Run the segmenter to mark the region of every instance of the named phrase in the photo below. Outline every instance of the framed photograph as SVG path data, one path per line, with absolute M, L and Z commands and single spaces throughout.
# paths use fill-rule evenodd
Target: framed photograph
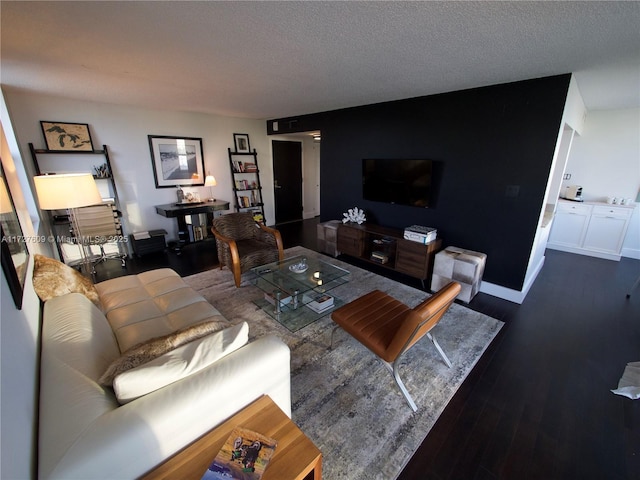
M 1 260 L 2 268 L 15 304 L 18 309 L 22 309 L 22 301 L 28 263 L 29 257 L 29 252 L 26 246 L 25 238 L 9 191 L 1 165 L 0 166 L 0 214 L 1 254 Z
M 73 152 L 77 151 L 84 152 L 94 150 L 91 138 L 88 124 L 42 121 L 40 121 L 46 144 L 46 149 L 54 151 L 66 151 Z
M 156 188 L 165 188 L 181 186 L 203 186 L 205 181 L 202 138 L 194 138 L 148 135 Z
M 237 153 L 249 153 L 251 152 L 248 134 L 234 133 L 234 137 L 235 151 Z

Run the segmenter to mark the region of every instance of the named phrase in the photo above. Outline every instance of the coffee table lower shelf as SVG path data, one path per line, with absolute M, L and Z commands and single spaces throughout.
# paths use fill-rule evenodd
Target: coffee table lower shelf
M 143 477 L 144 480 L 155 479 L 190 479 L 199 480 L 224 444 L 235 427 L 243 427 L 260 433 L 276 440 L 278 444 L 262 478 L 264 480 L 303 480 L 311 474 L 314 480 L 320 480 L 322 475 L 322 453 L 285 413 L 267 396 L 263 396 L 258 399 L 150 472 Z

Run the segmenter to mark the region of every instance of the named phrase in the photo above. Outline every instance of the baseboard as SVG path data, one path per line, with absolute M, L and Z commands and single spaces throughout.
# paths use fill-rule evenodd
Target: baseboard
M 485 281 L 481 281 L 480 292 L 481 292 L 519 304 L 523 303 L 531 287 L 535 281 L 544 264 L 545 257 L 542 258 L 530 276 L 526 280 L 522 290 L 520 291 L 513 289 L 511 289 Z
M 640 249 L 624 248 L 623 248 L 621 253 L 623 257 L 629 258 L 636 259 L 640 260 Z
M 526 295 L 524 292 L 511 289 L 494 284 L 484 281 L 481 282 L 480 292 L 500 298 L 518 304 L 522 304 Z

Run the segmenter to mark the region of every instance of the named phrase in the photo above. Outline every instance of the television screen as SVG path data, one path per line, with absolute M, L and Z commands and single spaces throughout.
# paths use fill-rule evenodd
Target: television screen
M 363 177 L 363 196 L 365 200 L 420 207 L 424 208 L 429 207 L 431 198 L 432 176 L 432 161 L 424 159 L 363 159 L 362 165 Z

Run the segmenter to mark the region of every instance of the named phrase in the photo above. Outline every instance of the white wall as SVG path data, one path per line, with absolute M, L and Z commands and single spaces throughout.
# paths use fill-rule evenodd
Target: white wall
M 307 219 L 320 215 L 320 155 L 320 148 L 321 144 L 314 142 L 312 136 L 306 135 L 303 141 L 303 218 Z
M 272 181 L 272 163 L 265 121 L 192 113 L 161 110 L 161 104 L 158 110 L 89 102 L 57 97 L 25 93 L 9 89 L 6 93 L 7 101 L 21 149 L 27 162 L 31 162 L 28 146 L 30 142 L 37 148 L 44 148 L 44 140 L 39 121 L 44 120 L 89 124 L 94 147 L 99 149 L 104 143 L 108 146 L 123 215 L 123 223 L 126 232 L 163 228 L 169 232 L 168 239 L 177 239 L 177 224 L 175 219 L 168 219 L 157 214 L 154 205 L 176 202 L 176 188 L 155 188 L 148 138 L 148 135 L 180 136 L 202 138 L 205 169 L 216 177 L 218 184 L 213 190 L 215 198 L 229 201 L 233 207 L 233 195 L 227 148 L 233 148 L 233 133 L 249 133 L 251 147 L 257 150 L 264 196 L 267 224 L 274 221 Z M 202 199 L 210 196 L 208 187 L 192 187 L 184 191 L 198 191 Z M 94 164 L 89 164 L 86 171 L 91 171 Z
M 30 258 L 27 269 L 21 310 L 16 307 L 4 273 L 0 282 L 0 306 L 1 310 L 0 337 L 0 479 L 26 479 L 35 477 L 35 457 L 36 433 L 38 350 L 40 304 L 31 282 L 34 259 Z M 21 179 L 26 177 L 5 104 L 2 100 L 0 128 L 2 165 L 23 233 L 27 237 L 34 238 L 37 227 L 31 220 L 30 208 L 35 206 L 29 191 L 22 190 Z M 31 255 L 38 253 L 51 255 L 50 245 L 28 242 L 27 247 Z
M 563 187 L 567 185 L 579 185 L 583 187 L 583 200 L 588 201 L 604 201 L 609 196 L 631 198 L 635 200 L 640 189 L 640 108 L 633 109 L 590 111 L 587 116 L 583 132 L 575 136 L 565 172 L 571 175 L 571 179 L 563 182 Z M 640 258 L 640 207 L 636 205 L 623 246 L 622 256 Z

